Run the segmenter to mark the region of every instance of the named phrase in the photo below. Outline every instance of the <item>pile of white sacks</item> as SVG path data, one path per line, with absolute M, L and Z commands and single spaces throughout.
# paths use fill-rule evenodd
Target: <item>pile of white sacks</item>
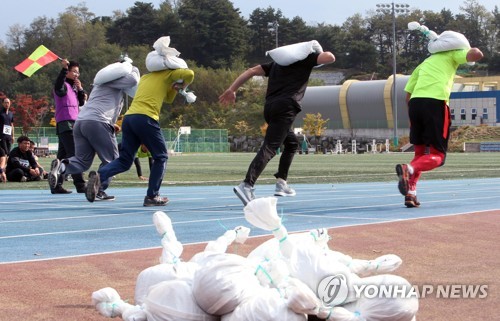
M 418 297 L 399 295 L 395 297 L 367 297 L 355 290 L 355 286 L 366 285 L 398 285 L 408 289 L 412 287 L 404 278 L 387 273 L 395 270 L 401 265 L 401 258 L 392 254 L 381 256 L 373 260 L 360 260 L 330 249 L 327 244 L 329 237 L 325 229 L 313 230 L 308 233 L 288 234 L 277 212 L 277 198 L 257 198 L 244 208 L 245 218 L 253 226 L 272 232 L 275 237 L 259 245 L 247 257 L 226 253 L 227 247 L 234 242 L 243 243 L 248 237 L 250 229 L 241 226 L 227 232 L 216 240 L 208 243 L 204 251 L 196 254 L 187 263 L 179 259 L 184 246 L 177 240 L 170 218 L 163 211 L 154 213 L 153 218 L 157 231 L 162 237 L 162 253 L 159 264 L 146 269 L 138 275 L 135 291 L 135 306 L 123 301 L 117 291 L 108 287 L 92 293 L 92 302 L 101 315 L 108 317 L 119 317 L 127 321 L 184 321 L 210 320 L 235 321 L 263 321 L 270 320 L 303 321 L 312 318 L 334 321 L 359 321 L 364 320 L 413 321 L 418 310 Z M 341 280 L 345 284 L 333 283 L 322 292 L 322 281 L 333 276 L 342 276 Z M 330 297 L 332 291 L 343 297 L 342 302 Z

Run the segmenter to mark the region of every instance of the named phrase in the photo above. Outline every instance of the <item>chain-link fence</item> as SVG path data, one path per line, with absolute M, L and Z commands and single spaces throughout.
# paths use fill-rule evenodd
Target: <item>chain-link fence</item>
M 197 152 L 201 153 L 206 152 L 229 152 L 228 131 L 225 129 L 191 129 L 189 134 L 181 134 L 180 130 L 172 129 L 162 129 L 168 151 L 177 152 Z M 38 147 L 48 147 L 50 152 L 57 152 L 58 140 L 55 127 L 40 127 L 38 128 L 33 128 L 29 135 L 30 138 L 35 142 Z M 121 133 L 117 137 L 117 141 L 121 143 Z

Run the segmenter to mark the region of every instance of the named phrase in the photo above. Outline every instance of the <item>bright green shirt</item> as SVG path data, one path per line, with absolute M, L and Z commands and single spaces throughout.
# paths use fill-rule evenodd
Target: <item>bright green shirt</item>
M 129 109 L 124 115 L 137 114 L 141 114 L 146 115 L 158 121 L 161 108 L 164 102 L 167 103 L 172 103 L 177 93 L 173 86 L 175 82 L 182 81 L 186 84 L 192 83 L 194 76 L 194 72 L 189 69 L 177 69 L 173 70 L 169 69 L 167 70 L 157 71 L 149 73 L 141 77 L 135 96 Z
M 139 147 L 138 151 L 136 156 L 139 158 L 145 158 L 152 157 L 152 155 L 149 151 L 149 150 L 145 152 L 144 151 L 143 152 L 141 147 Z
M 405 91 L 411 94 L 411 98 L 435 98 L 433 99 L 448 101 L 454 81 L 456 71 L 459 65 L 467 62 L 467 50 L 452 50 L 433 54 L 421 63 L 412 73 L 405 87 Z

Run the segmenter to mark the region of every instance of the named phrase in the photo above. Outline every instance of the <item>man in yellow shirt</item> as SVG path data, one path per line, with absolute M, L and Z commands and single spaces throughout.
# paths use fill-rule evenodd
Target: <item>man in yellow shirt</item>
M 151 153 L 153 159 L 148 186 L 147 193 L 144 199 L 143 206 L 165 206 L 169 201 L 167 197 L 161 197 L 159 192 L 164 175 L 168 156 L 164 137 L 159 124 L 159 116 L 163 103 L 172 103 L 179 90 L 183 90 L 194 80 L 194 72 L 189 69 L 166 69 L 168 70 L 155 71 L 141 77 L 133 102 L 124 117 L 122 125 L 122 140 L 119 158 L 100 168 L 96 174 L 95 170 L 90 172 L 86 192 L 86 197 L 89 202 L 93 202 L 100 186 L 100 182 L 120 173 L 127 171 L 132 165 L 140 144 L 144 144 Z

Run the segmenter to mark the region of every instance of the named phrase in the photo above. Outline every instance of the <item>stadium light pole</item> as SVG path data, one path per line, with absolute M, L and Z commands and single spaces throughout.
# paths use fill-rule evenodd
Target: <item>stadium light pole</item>
M 268 23 L 269 31 L 271 32 L 275 32 L 275 46 L 277 49 L 278 45 L 278 34 L 279 24 L 277 20 Z
M 376 11 L 386 14 L 391 14 L 392 18 L 392 29 L 393 51 L 392 63 L 393 71 L 392 97 L 393 107 L 394 136 L 394 145 L 398 147 L 398 116 L 397 107 L 398 109 L 396 90 L 396 75 L 397 71 L 396 58 L 396 14 L 405 14 L 410 12 L 408 4 L 404 4 L 391 2 L 392 3 L 385 3 L 377 4 L 376 7 L 377 7 Z

